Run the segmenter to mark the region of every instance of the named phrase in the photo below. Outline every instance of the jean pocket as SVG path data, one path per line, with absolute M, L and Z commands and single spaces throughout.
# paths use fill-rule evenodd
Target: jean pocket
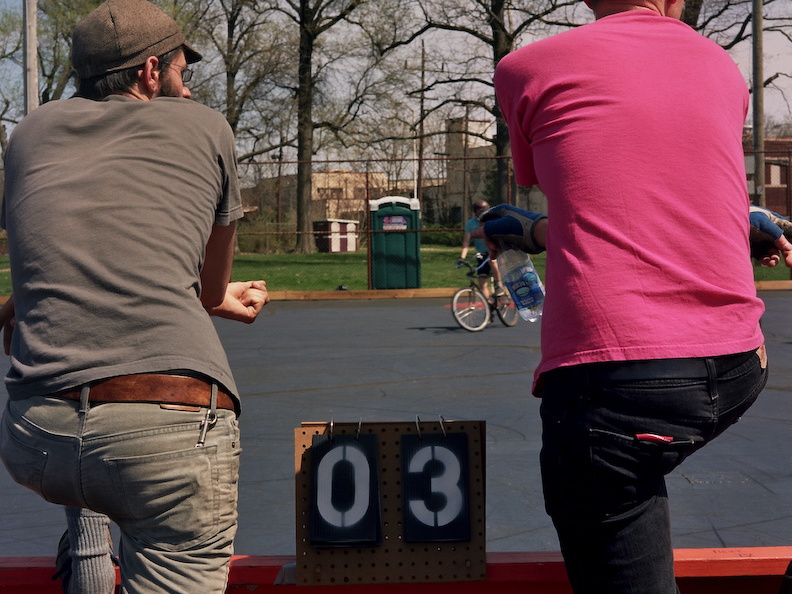
M 37 493 L 46 499 L 43 488 L 43 479 L 48 457 L 46 452 L 27 445 L 13 434 L 13 430 L 4 418 L 0 432 L 0 456 L 13 480 Z
M 672 471 L 684 461 L 686 457 L 701 445 L 697 440 L 683 438 L 676 438 L 667 442 L 658 442 L 639 439 L 638 437 L 607 431 L 592 429 L 591 434 L 590 452 L 592 468 L 592 480 L 599 485 L 597 500 L 607 515 L 617 515 L 659 493 L 663 484 L 663 477 Z
M 652 434 L 641 434 L 630 436 L 603 430 L 592 429 L 591 436 L 592 460 L 606 468 L 626 469 L 636 476 L 646 473 L 665 475 L 674 470 L 688 456 L 703 444 L 703 440 L 684 437 L 668 438 Z
M 217 494 L 219 475 L 216 446 L 205 447 L 150 455 L 105 460 L 118 502 L 119 510 L 106 510 L 121 524 L 129 524 L 125 528 L 143 542 L 168 550 L 181 550 L 204 541 L 217 532 L 219 521 L 219 506 Z

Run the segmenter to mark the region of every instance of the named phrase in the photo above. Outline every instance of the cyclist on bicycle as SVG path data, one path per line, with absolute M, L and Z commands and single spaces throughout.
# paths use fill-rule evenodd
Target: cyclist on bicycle
M 479 215 L 491 207 L 486 200 L 479 200 L 472 203 L 473 216 L 465 224 L 460 257 L 458 262 L 465 262 L 472 239 L 476 250 L 477 269 L 481 288 L 485 297 L 488 301 L 491 295 L 489 279 L 493 278 L 495 289 L 495 295 L 500 295 L 504 292 L 500 273 L 495 260 L 487 261 L 488 257 L 486 243 L 480 238 L 472 238 L 470 233 L 480 226 Z

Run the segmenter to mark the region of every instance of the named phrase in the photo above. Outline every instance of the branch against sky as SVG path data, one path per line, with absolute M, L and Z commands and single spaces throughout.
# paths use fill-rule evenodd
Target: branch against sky
M 442 130 L 446 117 L 492 118 L 497 123 L 493 141 L 499 155 L 508 153 L 508 133 L 500 117 L 492 88 L 492 71 L 501 57 L 521 45 L 592 20 L 590 13 L 579 0 L 290 0 L 154 0 L 176 18 L 191 41 L 207 59 L 196 67 L 191 87 L 195 98 L 223 111 L 236 134 L 242 156 L 248 158 L 285 146 L 296 152 L 301 130 L 311 128 L 310 144 L 303 139 L 301 156 L 310 160 L 316 151 L 341 151 L 401 135 L 413 139 L 420 124 L 427 139 Z M 75 22 L 98 4 L 99 0 L 39 0 L 40 101 L 69 97 L 73 89 L 69 59 L 70 34 Z M 751 0 L 686 0 L 685 20 L 731 53 L 750 82 Z M 764 0 L 766 107 L 777 118 L 792 118 L 787 99 L 792 93 L 788 56 L 792 53 L 792 0 Z M 0 15 L 0 102 L 2 122 L 11 128 L 22 115 L 21 68 L 21 16 L 15 6 Z M 301 113 L 310 115 L 299 124 Z
M 787 96 L 792 94 L 792 80 L 787 76 L 790 72 L 789 57 L 792 52 L 792 2 L 788 0 L 764 0 L 763 24 L 764 74 L 765 80 L 765 111 L 767 115 L 782 119 L 792 119 L 792 113 Z M 695 21 L 688 22 L 706 36 L 725 48 L 734 58 L 741 70 L 747 83 L 752 86 L 753 0 L 704 0 Z M 695 0 L 693 4 L 688 0 L 686 9 L 695 6 Z

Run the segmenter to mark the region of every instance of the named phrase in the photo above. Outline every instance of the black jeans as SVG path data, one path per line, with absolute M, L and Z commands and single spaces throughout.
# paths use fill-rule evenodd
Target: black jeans
M 755 400 L 767 381 L 767 372 L 755 352 L 722 357 L 587 364 L 557 369 L 545 374 L 541 408 L 543 435 L 541 466 L 546 509 L 556 527 L 571 584 L 576 594 L 672 594 L 678 591 L 675 582 L 666 489 L 664 476 L 678 466 L 684 459 L 735 423 Z

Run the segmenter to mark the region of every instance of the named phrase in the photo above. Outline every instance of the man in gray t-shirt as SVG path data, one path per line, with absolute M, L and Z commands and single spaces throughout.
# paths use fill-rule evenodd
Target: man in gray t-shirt
M 42 105 L 18 124 L 11 138 L 6 158 L 5 198 L 0 222 L 7 229 L 14 295 L 6 313 L 16 315 L 6 383 L 10 398 L 1 426 L 0 454 L 13 478 L 55 504 L 92 511 L 70 517 L 70 523 L 114 520 L 121 529 L 120 565 L 124 592 L 224 592 L 236 525 L 236 496 L 240 447 L 236 417 L 240 409 L 239 395 L 210 314 L 251 323 L 268 300 L 264 281 L 230 283 L 236 221 L 242 214 L 232 131 L 221 114 L 189 100 L 190 64 L 202 58 L 187 43 L 174 20 L 146 0 L 107 0 L 76 26 L 71 60 L 80 79 L 78 97 Z

